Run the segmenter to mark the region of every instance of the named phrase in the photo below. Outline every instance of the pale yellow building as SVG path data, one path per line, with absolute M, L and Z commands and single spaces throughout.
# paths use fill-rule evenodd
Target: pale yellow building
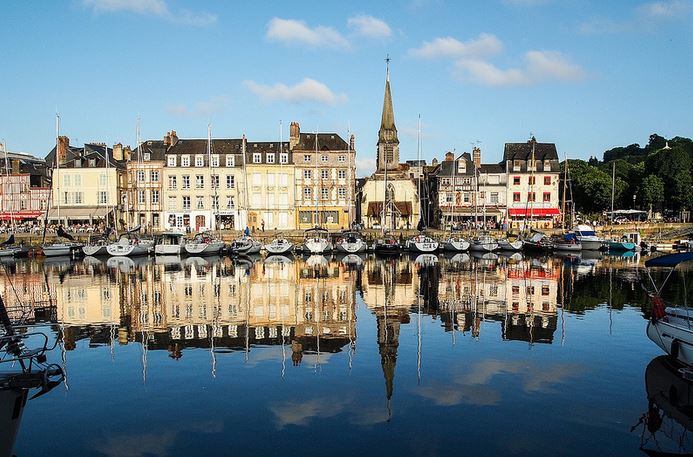
M 119 207 L 121 196 L 125 183 L 125 162 L 122 155 L 114 155 L 114 150 L 103 144 L 85 144 L 82 148 L 70 147 L 68 137 L 60 136 L 58 143 L 56 164 L 56 148 L 46 157 L 47 164 L 51 167 L 52 192 L 51 207 L 48 217 L 49 221 L 55 223 L 59 221 L 64 224 L 105 222 L 108 214 L 110 225 L 114 223 L 114 215 Z

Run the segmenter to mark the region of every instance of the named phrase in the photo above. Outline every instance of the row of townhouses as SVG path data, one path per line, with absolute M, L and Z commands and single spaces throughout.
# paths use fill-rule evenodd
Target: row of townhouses
M 321 226 L 332 230 L 345 229 L 357 222 L 367 228 L 412 229 L 420 226 L 447 228 L 466 223 L 487 221 L 515 229 L 527 224 L 550 229 L 559 219 L 559 162 L 555 143 L 538 143 L 533 137 L 529 142 L 505 144 L 502 162 L 482 164 L 480 148 L 458 155 L 448 152 L 440 163 L 435 158 L 430 165 L 423 160 L 400 161 L 400 150 L 388 70 L 377 147 L 376 171 L 367 178 L 356 179 L 356 152 L 353 134 L 346 141 L 337 133 L 301 132 L 297 121 L 290 124 L 288 141 L 249 141 L 245 137 L 226 139 L 179 139 L 175 130 L 166 133 L 162 139 L 144 141 L 135 149 L 117 143 L 112 147 L 99 143 L 71 146 L 68 136 L 60 136 L 44 162 L 21 155 L 6 159 L 5 173 L 0 179 L 0 218 L 26 219 L 47 217 L 53 223 L 92 223 L 102 221 L 124 228 L 140 225 L 151 231 L 178 230 L 193 232 L 222 229 L 287 230 Z

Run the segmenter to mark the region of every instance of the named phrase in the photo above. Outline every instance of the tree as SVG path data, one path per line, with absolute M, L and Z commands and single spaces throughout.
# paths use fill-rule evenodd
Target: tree
M 643 202 L 646 204 L 656 208 L 660 203 L 664 201 L 664 183 L 657 175 L 647 175 L 642 181 L 640 185 L 640 194 Z

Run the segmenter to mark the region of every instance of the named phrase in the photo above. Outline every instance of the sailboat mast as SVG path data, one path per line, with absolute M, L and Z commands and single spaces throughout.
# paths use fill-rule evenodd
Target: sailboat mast
M 612 172 L 612 183 L 611 204 L 611 212 L 610 219 L 613 224 L 614 214 L 614 210 L 615 188 L 615 172 L 616 162 L 614 159 L 613 163 Z
M 58 223 L 60 226 L 60 199 L 61 195 L 60 190 L 60 181 L 61 177 L 59 172 L 60 168 L 59 146 L 60 126 L 60 116 L 56 112 L 56 153 L 55 157 L 56 161 L 56 168 L 58 171 L 58 179 L 57 188 L 58 192 L 57 205 L 57 217 Z
M 8 191 L 11 185 L 9 178 L 10 173 L 9 172 L 9 166 L 6 141 L 3 138 L 2 145 L 4 154 L 5 168 L 5 172 L 7 183 Z M 8 201 L 10 212 L 10 219 L 11 225 L 13 229 L 13 234 L 16 230 L 16 223 L 14 215 L 14 206 L 11 197 Z
M 314 170 L 314 174 L 313 179 L 316 184 L 315 189 L 316 190 L 315 195 L 315 227 L 321 227 L 322 225 L 319 215 L 318 206 L 320 203 L 321 192 L 317 192 L 322 189 L 322 182 L 319 189 L 317 185 L 318 181 L 318 168 L 317 164 L 318 160 L 318 134 L 316 128 L 315 135 L 315 151 Z
M 563 186 L 563 196 L 561 212 L 562 214 L 562 222 L 561 227 L 564 232 L 565 228 L 566 216 L 565 212 L 567 193 L 567 176 L 568 164 L 567 153 L 565 159 L 564 173 Z

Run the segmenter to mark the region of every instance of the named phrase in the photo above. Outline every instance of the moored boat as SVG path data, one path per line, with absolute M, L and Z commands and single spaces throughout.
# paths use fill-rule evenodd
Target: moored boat
M 399 255 L 401 252 L 401 248 L 399 243 L 395 237 L 389 232 L 385 232 L 382 238 L 375 241 L 373 250 L 376 254 L 383 255 Z
M 601 238 L 596 235 L 594 228 L 589 225 L 585 224 L 580 224 L 575 227 L 574 232 L 576 238 L 580 243 L 582 249 L 587 250 L 599 250 L 604 247 L 605 241 Z
M 406 242 L 406 247 L 409 251 L 413 252 L 422 253 L 430 253 L 435 252 L 439 249 L 439 244 L 436 240 L 426 235 L 423 231 L 417 235 Z
M 328 252 L 331 252 L 333 247 L 330 238 L 328 230 L 320 227 L 314 227 L 305 231 L 303 247 L 304 251 L 311 254 L 320 254 Z
M 666 306 L 661 294 L 663 288 L 667 281 L 665 278 L 663 285 L 658 286 L 650 273 L 650 268 L 661 267 L 671 270 L 666 278 L 670 277 L 671 271 L 684 262 L 693 261 L 693 252 L 685 252 L 665 255 L 649 259 L 645 264 L 653 290 L 649 292 L 652 303 L 652 316 L 648 323 L 646 332 L 649 338 L 666 353 L 679 362 L 689 366 L 693 365 L 693 316 L 686 307 Z
M 487 234 L 483 234 L 474 238 L 471 243 L 469 247 L 470 251 L 479 252 L 492 252 L 498 249 L 499 246 L 497 241 L 491 236 Z
M 553 238 L 552 243 L 554 250 L 558 251 L 567 252 L 579 252 L 583 250 L 583 246 L 574 233 L 567 233 L 562 237 Z
M 366 251 L 367 245 L 361 234 L 355 231 L 344 231 L 336 242 L 335 247 L 335 251 L 351 254 L 361 253 Z
M 460 236 L 451 236 L 441 244 L 443 250 L 453 252 L 463 252 L 468 250 L 470 246 L 470 242 L 466 240 Z
M 522 250 L 524 245 L 524 241 L 518 238 L 514 239 L 505 238 L 507 239 L 502 239 L 498 241 L 498 245 L 499 249 L 503 251 L 507 251 L 518 252 Z
M 263 248 L 271 255 L 279 255 L 283 254 L 290 253 L 294 246 L 291 242 L 284 238 L 274 238 L 271 242 L 264 245 Z
M 229 251 L 233 254 L 238 255 L 250 255 L 259 253 L 262 247 L 262 244 L 248 235 L 244 235 L 244 236 L 233 241 L 229 247 Z
M 156 255 L 181 255 L 182 247 L 185 242 L 183 234 L 179 232 L 170 231 L 168 232 L 164 232 L 159 235 L 155 243 L 154 251 Z
M 189 255 L 193 256 L 208 255 L 214 255 L 219 254 L 226 244 L 222 241 L 211 237 L 206 234 L 197 234 L 193 240 L 187 241 L 183 244 L 183 251 Z

